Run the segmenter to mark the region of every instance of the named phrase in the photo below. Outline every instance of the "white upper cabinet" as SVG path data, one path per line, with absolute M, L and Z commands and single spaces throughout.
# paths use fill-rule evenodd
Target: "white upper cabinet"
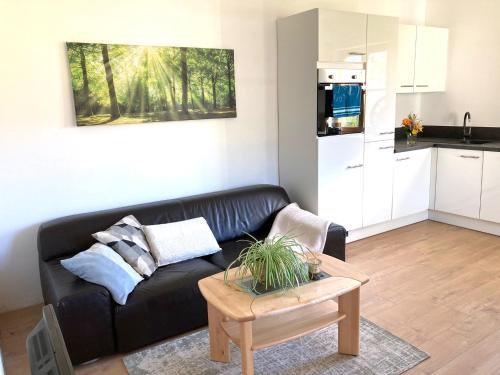
M 480 219 L 500 223 L 500 152 L 488 152 L 484 151 L 484 156 L 481 203 Z
M 399 25 L 398 41 L 398 71 L 399 83 L 397 91 L 399 93 L 412 93 L 414 88 L 415 63 L 416 45 L 416 35 L 417 29 L 415 25 L 403 25 Z
M 365 140 L 370 141 L 389 140 L 394 139 L 395 115 L 395 107 L 396 93 L 398 78 L 397 72 L 398 62 L 398 33 L 399 27 L 398 18 L 372 15 L 368 15 L 367 28 L 367 59 L 366 90 L 365 103 L 366 107 L 365 118 Z
M 400 25 L 399 28 L 398 74 L 399 78 L 398 93 L 427 92 L 446 91 L 447 64 L 448 48 L 448 29 L 436 27 L 408 25 Z
M 448 48 L 448 29 L 435 27 L 421 26 L 417 26 L 417 32 L 415 66 L 415 92 L 431 92 L 446 91 L 447 64 Z
M 319 9 L 318 57 L 318 61 L 323 62 L 366 62 L 366 33 L 367 15 L 365 14 L 327 10 Z
M 392 200 L 393 164 L 394 148 L 394 140 L 386 141 L 365 143 L 364 162 L 364 179 L 363 202 L 363 225 L 364 227 L 391 220 Z
M 431 163 L 431 153 L 430 149 L 418 150 L 394 154 L 393 198 L 393 203 L 392 218 L 395 219 L 428 210 L 429 206 Z
M 350 135 L 323 137 L 318 138 L 318 215 L 343 226 L 348 230 L 362 228 L 363 176 L 363 150 L 364 142 L 362 134 L 348 134 Z
M 483 151 L 438 148 L 438 154 L 436 184 L 435 211 L 436 210 L 472 218 L 479 218 L 481 193 L 482 172 L 483 162 Z

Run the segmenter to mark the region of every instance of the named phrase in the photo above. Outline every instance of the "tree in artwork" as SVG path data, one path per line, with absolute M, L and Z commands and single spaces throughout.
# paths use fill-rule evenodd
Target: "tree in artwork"
M 159 47 L 82 43 L 67 43 L 67 48 L 71 77 L 77 125 L 123 124 L 181 120 L 236 117 L 234 58 L 234 50 L 178 47 Z

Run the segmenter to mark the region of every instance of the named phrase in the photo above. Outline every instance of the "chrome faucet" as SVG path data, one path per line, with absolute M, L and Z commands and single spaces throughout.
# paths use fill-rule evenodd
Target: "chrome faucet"
M 471 137 L 471 132 L 472 128 L 471 127 L 467 127 L 467 119 L 470 124 L 471 119 L 471 115 L 470 112 L 466 112 L 464 116 L 463 125 L 463 140 L 466 141 Z

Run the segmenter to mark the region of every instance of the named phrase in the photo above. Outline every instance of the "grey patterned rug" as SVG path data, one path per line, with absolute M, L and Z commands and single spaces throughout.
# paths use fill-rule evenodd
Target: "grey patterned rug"
M 281 345 L 258 351 L 254 353 L 255 374 L 278 375 L 359 375 L 401 374 L 428 358 L 427 354 L 366 319 L 361 320 L 361 354 L 356 357 L 339 354 L 337 350 L 337 324 Z M 206 329 L 171 340 L 123 358 L 124 363 L 130 375 L 241 375 L 241 356 L 238 348 L 231 344 L 231 363 L 227 364 L 209 361 L 208 331 Z

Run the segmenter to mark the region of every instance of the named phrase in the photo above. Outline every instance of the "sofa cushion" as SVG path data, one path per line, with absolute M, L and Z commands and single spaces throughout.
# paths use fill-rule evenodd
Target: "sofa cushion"
M 104 286 L 108 289 L 116 303 L 125 304 L 127 300 L 128 295 L 143 278 L 118 254 L 114 250 L 107 246 L 100 243 L 96 243 L 87 250 L 79 253 L 72 258 L 61 260 L 63 267 L 79 277 L 89 282 Z
M 202 326 L 207 324 L 207 316 L 206 303 L 198 287 L 198 280 L 222 271 L 218 267 L 202 259 L 193 259 L 159 268 L 149 279 L 141 282 L 129 296 L 125 306 L 115 305 L 115 327 L 118 352 L 129 351 L 143 346 Z
M 133 215 L 128 215 L 107 229 L 93 234 L 92 236 L 101 243 L 110 247 L 122 256 L 125 261 L 134 268 L 134 270 L 142 276 L 149 277 L 157 268 L 155 261 L 150 253 L 150 248 L 143 231 L 142 226 Z
M 205 219 L 202 217 L 177 222 L 146 226 L 142 227 L 158 266 L 163 266 L 215 253 L 221 250 Z
M 214 254 L 207 256 L 202 259 L 204 259 L 220 268 L 221 270 L 225 270 L 238 256 L 242 250 L 248 246 L 248 242 L 236 239 L 219 244 L 222 250 Z M 235 264 L 236 267 L 239 264 Z

